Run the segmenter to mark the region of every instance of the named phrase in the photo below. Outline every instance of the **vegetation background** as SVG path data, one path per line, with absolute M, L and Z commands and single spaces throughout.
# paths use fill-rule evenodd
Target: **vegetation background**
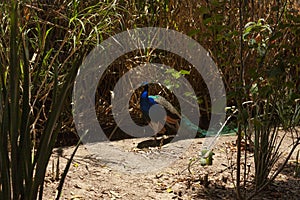
M 87 54 L 97 45 L 110 36 L 131 29 L 141 27 L 161 27 L 175 30 L 188 35 L 197 41 L 208 51 L 220 70 L 226 87 L 228 106 L 234 106 L 240 110 L 234 123 L 238 128 L 238 149 L 242 141 L 254 137 L 256 171 L 255 178 L 256 192 L 261 189 L 275 177 L 268 175 L 281 153 L 275 146 L 282 143 L 276 139 L 277 129 L 281 128 L 294 138 L 293 152 L 299 143 L 299 134 L 296 128 L 299 124 L 300 112 L 299 100 L 300 92 L 300 7 L 298 1 L 284 0 L 199 0 L 181 1 L 165 0 L 147 1 L 133 0 L 129 1 L 117 0 L 113 1 L 47 0 L 4 1 L 0 2 L 0 87 L 0 159 L 1 180 L 0 185 L 0 199 L 42 199 L 44 175 L 53 147 L 76 144 L 78 140 L 72 119 L 71 102 L 72 86 L 80 64 Z M 100 87 L 97 92 L 96 107 L 100 124 L 111 139 L 123 139 L 130 136 L 117 129 L 111 115 L 110 98 L 114 85 L 122 75 L 140 63 L 155 61 L 168 65 L 181 72 L 178 76 L 185 76 L 189 81 L 195 90 L 203 118 L 200 124 L 204 129 L 210 116 L 210 103 L 207 88 L 200 75 L 184 59 L 170 53 L 157 50 L 147 51 L 134 51 L 121 57 L 111 65 L 99 82 Z M 138 122 L 140 115 L 137 103 L 139 98 L 135 94 L 130 103 L 132 115 Z M 169 91 L 163 94 L 175 105 L 176 100 Z M 241 199 L 239 178 L 237 178 L 237 197 Z M 239 177 L 242 173 L 238 167 L 237 172 Z M 157 86 L 157 91 L 162 91 L 161 87 Z M 253 131 L 249 131 L 249 127 L 253 127 Z M 244 103 L 251 101 L 251 105 Z

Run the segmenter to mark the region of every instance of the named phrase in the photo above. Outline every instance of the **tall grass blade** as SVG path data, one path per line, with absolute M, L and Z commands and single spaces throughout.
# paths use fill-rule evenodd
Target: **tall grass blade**
M 23 45 L 23 77 L 22 82 L 23 82 L 22 86 L 23 90 L 22 97 L 22 109 L 20 133 L 20 153 L 19 151 L 21 162 L 22 172 L 24 179 L 25 184 L 24 185 L 24 191 L 22 195 L 28 194 L 30 190 L 30 186 L 32 182 L 33 171 L 32 170 L 33 167 L 31 151 L 32 151 L 32 146 L 29 125 L 30 127 L 30 78 L 29 53 L 28 46 L 27 37 L 24 33 L 22 36 Z
M 22 183 L 22 174 L 20 174 L 19 151 L 18 141 L 19 135 L 19 124 L 20 126 L 19 117 L 19 80 L 20 70 L 18 49 L 18 45 L 17 38 L 19 38 L 18 29 L 18 4 L 16 0 L 11 2 L 10 18 L 11 22 L 10 27 L 10 46 L 9 69 L 9 92 L 10 96 L 9 109 L 9 127 L 11 150 L 11 172 L 13 192 L 13 199 L 18 199 L 20 198 Z

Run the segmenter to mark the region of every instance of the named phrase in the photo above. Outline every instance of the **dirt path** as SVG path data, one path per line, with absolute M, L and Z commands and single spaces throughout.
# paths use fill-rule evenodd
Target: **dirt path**
M 191 159 L 195 158 L 200 150 L 205 139 L 193 139 L 192 143 L 185 153 L 177 158 L 174 163 L 167 167 L 155 172 L 145 173 L 125 173 L 110 167 L 103 160 L 94 156 L 83 146 L 79 148 L 66 179 L 61 199 L 136 199 L 223 199 L 234 199 L 234 189 L 233 178 L 235 178 L 235 145 L 236 136 L 220 137 L 214 151 L 214 160 L 212 166 L 201 166 L 199 161 L 191 167 L 191 173 L 188 172 L 187 167 Z M 293 177 L 294 166 L 291 162 L 278 177 L 273 185 L 263 192 L 255 199 L 300 199 L 300 179 Z M 142 154 L 146 157 L 151 153 L 158 155 L 161 150 L 154 148 L 138 150 L 135 147 L 145 139 L 128 139 L 112 143 L 125 151 L 133 151 L 137 154 Z M 54 199 L 55 195 L 55 191 L 58 184 L 53 173 L 55 162 L 50 162 L 46 179 L 44 199 Z M 60 172 L 62 172 L 67 160 L 75 147 L 69 147 L 63 149 L 62 157 L 60 159 Z M 250 158 L 249 166 L 248 177 L 253 178 L 254 169 L 253 154 L 249 153 Z M 54 153 L 51 160 L 56 161 L 58 156 Z M 287 148 L 289 142 L 286 142 L 282 148 Z M 295 161 L 295 153 L 291 159 Z M 204 180 L 208 177 L 208 182 Z

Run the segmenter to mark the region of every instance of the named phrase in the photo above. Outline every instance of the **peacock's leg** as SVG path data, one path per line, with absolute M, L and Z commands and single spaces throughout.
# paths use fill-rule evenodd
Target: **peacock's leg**
M 164 138 L 165 140 L 164 136 L 166 135 L 166 131 L 167 131 L 165 127 L 164 127 L 160 130 L 159 134 L 163 135 L 162 136 L 160 141 L 159 148 L 161 148 L 162 147 L 164 143 Z
M 159 122 L 151 122 L 150 121 L 149 126 L 152 128 L 154 132 L 154 139 L 156 144 L 158 144 L 157 135 L 160 134 L 165 134 L 166 130 L 164 126 Z M 162 141 L 161 140 L 159 146 L 161 147 L 162 145 L 160 144 L 163 144 L 163 138 Z

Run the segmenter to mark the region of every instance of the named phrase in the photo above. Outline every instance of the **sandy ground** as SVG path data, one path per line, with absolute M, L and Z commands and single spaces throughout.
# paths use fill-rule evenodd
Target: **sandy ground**
M 212 166 L 201 166 L 198 160 L 190 167 L 190 173 L 188 167 L 190 161 L 197 158 L 204 142 L 205 138 L 191 140 L 188 148 L 184 150 L 179 156 L 177 150 L 167 148 L 171 146 L 179 146 L 176 142 L 165 145 L 160 149 L 155 147 L 136 148 L 147 141 L 154 141 L 150 138 L 128 139 L 110 143 L 108 144 L 119 148 L 120 157 L 115 155 L 108 159 L 109 150 L 104 151 L 100 146 L 97 152 L 85 145 L 80 146 L 73 161 L 64 185 L 61 199 L 111 199 L 144 199 L 235 199 L 235 189 L 234 182 L 236 175 L 236 136 L 228 136 L 224 137 L 220 137 L 213 151 L 215 153 Z M 259 193 L 254 199 L 300 199 L 300 178 L 294 177 L 296 153 L 295 151 L 288 164 L 271 185 L 265 190 Z M 58 149 L 55 149 L 48 168 L 45 183 L 44 199 L 54 199 L 59 181 L 55 177 L 56 171 L 57 156 Z M 248 181 L 244 182 L 242 177 L 242 184 L 246 184 L 247 191 L 246 196 L 249 196 L 253 188 L 254 166 L 253 157 L 253 153 L 247 151 L 248 160 L 246 174 Z M 64 147 L 59 160 L 59 173 L 61 174 L 69 157 L 74 149 L 74 147 Z M 290 138 L 286 138 L 282 147 L 283 152 L 282 158 L 287 155 L 289 147 Z M 172 163 L 164 167 L 165 160 L 171 158 Z M 154 172 L 152 169 L 158 166 L 163 167 Z M 149 162 L 146 160 L 155 160 L 155 162 Z M 244 164 L 244 150 L 242 160 Z M 92 147 L 97 150 L 97 146 Z M 129 156 L 134 155 L 138 157 Z

